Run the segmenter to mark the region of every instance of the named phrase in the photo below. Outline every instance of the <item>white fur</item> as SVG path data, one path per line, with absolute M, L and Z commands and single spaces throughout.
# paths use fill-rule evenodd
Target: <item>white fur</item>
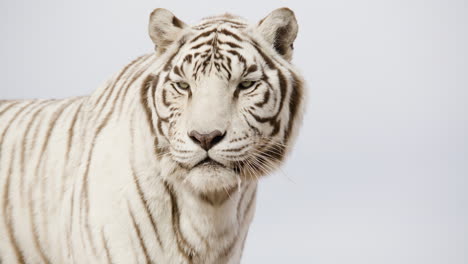
M 262 98 L 266 86 L 259 87 L 258 95 L 252 99 L 241 97 L 243 101 L 234 106 L 232 94 L 240 80 L 227 81 L 218 75 L 209 74 L 191 83 L 193 90 L 191 101 L 179 99 L 173 103 L 180 106 L 181 114 L 171 127 L 165 123 L 162 136 L 155 127 L 158 121 L 155 114 L 171 114 L 162 104 L 161 88 L 147 102 L 152 105 L 150 123 L 148 123 L 146 106 L 142 102 L 142 89 L 148 76 L 159 74 L 170 58 L 176 65 L 190 49 L 184 47 L 173 57 L 178 39 L 194 30 L 184 24 L 180 32 L 171 27 L 172 14 L 160 9 L 151 19 L 160 23 L 150 23 L 150 35 L 157 45 L 164 45 L 157 33 L 151 33 L 151 27 L 161 25 L 171 33 L 167 37 L 173 42 L 155 55 L 143 56 L 109 81 L 91 96 L 53 101 L 0 101 L 0 263 L 62 263 L 239 263 L 250 223 L 254 215 L 257 184 L 257 178 L 238 175 L 231 168 L 235 158 L 226 158 L 224 150 L 231 148 L 242 148 L 234 154 L 240 157 L 249 156 L 260 140 L 247 124 L 257 122 L 245 113 L 248 105 Z M 245 33 L 260 43 L 265 53 L 283 73 L 288 82 L 288 91 L 285 95 L 285 106 L 278 116 L 281 121 L 281 129 L 271 140 L 291 147 L 291 143 L 283 141 L 289 118 L 289 101 L 292 97 L 292 74 L 299 76 L 286 57 L 278 55 L 262 32 L 251 25 Z M 205 133 L 215 130 L 226 131 L 226 137 L 207 152 L 189 139 L 187 131 L 195 130 Z M 227 167 L 192 167 L 208 156 Z M 241 50 L 249 63 L 258 62 L 260 58 L 250 45 Z M 279 108 L 279 104 L 272 101 L 265 105 L 260 115 L 267 115 Z M 273 83 L 279 82 L 277 71 L 265 69 L 265 73 Z M 267 124 L 257 124 L 261 133 L 270 133 L 273 128 Z M 294 136 L 301 117 L 297 118 L 290 133 Z M 279 94 L 279 88 L 274 85 L 271 97 Z M 236 65 L 233 70 L 233 76 L 241 74 Z M 169 151 L 155 154 L 155 147 Z M 230 36 L 220 36 L 220 40 L 229 42 Z M 270 172 L 277 164 L 270 164 L 266 172 Z M 184 157 L 175 149 L 186 151 Z M 154 145 L 154 129 L 158 143 Z M 157 231 L 153 227 L 150 219 L 154 221 Z M 300 99 L 299 114 L 303 107 Z

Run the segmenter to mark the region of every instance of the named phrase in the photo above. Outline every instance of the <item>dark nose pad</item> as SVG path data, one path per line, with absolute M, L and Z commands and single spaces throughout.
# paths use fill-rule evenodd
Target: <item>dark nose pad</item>
M 210 149 L 224 138 L 225 134 L 218 130 L 215 130 L 207 134 L 202 134 L 197 131 L 193 130 L 187 135 L 197 144 L 200 145 L 203 149 L 207 151 Z

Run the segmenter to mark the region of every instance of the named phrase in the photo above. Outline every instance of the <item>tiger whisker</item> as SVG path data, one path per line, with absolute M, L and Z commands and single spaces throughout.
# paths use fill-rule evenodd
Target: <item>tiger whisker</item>
M 295 184 L 296 182 L 285 173 L 279 165 L 273 164 L 272 163 L 272 161 L 267 159 L 265 159 L 263 160 L 271 165 L 269 166 L 272 166 L 272 170 L 276 170 L 278 169 L 281 173 L 284 176 L 290 181 Z M 267 153 L 262 153 L 260 154 L 265 155 L 271 158 L 276 158 L 274 157 L 273 157 Z M 254 153 L 254 155 L 259 155 L 258 153 Z

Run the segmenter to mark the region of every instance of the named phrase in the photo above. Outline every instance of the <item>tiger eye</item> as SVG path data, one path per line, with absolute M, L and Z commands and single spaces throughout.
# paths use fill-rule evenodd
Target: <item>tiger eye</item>
M 239 84 L 239 88 L 243 89 L 247 89 L 253 86 L 255 82 L 253 81 L 244 81 Z
M 178 82 L 177 85 L 179 88 L 185 90 L 190 88 L 190 85 L 188 83 L 184 82 Z

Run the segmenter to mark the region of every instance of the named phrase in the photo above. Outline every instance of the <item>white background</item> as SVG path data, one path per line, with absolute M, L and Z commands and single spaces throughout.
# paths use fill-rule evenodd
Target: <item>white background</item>
M 461 0 L 430 1 L 406 0 L 392 0 L 246 1 L 110 1 L 17 0 L 0 2 L 0 98 L 55 98 L 88 94 L 132 59 L 153 49 L 147 30 L 148 15 L 156 7 L 168 8 L 184 21 L 192 24 L 205 16 L 227 12 L 242 15 L 254 23 L 277 7 L 287 6 L 295 10 L 301 29 L 295 45 L 295 63 L 305 76 L 309 87 L 308 110 L 295 151 L 282 171 L 262 180 L 256 216 L 247 242 L 243 263 L 261 263 L 378 264 L 383 263 L 402 264 L 468 264 L 468 51 L 468 2 Z

